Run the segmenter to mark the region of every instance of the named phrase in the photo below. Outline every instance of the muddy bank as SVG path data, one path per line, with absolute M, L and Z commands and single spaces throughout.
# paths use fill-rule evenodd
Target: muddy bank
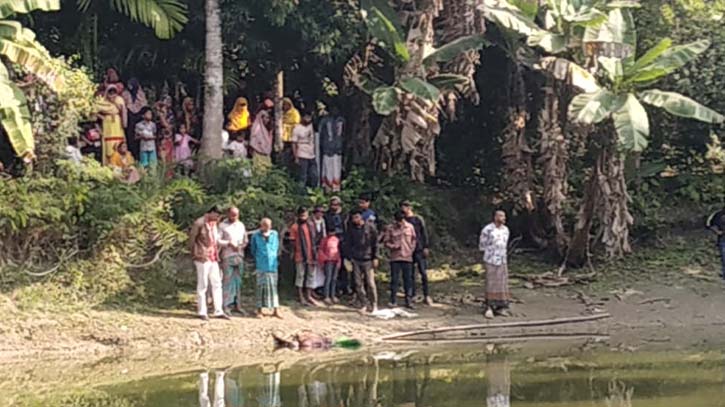
M 480 284 L 458 284 L 451 282 L 436 286 L 438 303 L 435 307 L 418 306 L 415 317 L 384 320 L 358 314 L 350 307 L 312 308 L 283 307 L 284 320 L 236 317 L 229 321 L 215 320 L 204 322 L 194 317 L 193 310 L 154 310 L 134 313 L 113 310 L 84 312 L 68 314 L 16 311 L 5 305 L 4 319 L 0 324 L 0 358 L 6 365 L 18 361 L 60 359 L 89 361 L 109 357 L 132 358 L 146 353 L 178 359 L 180 355 L 193 359 L 195 354 L 232 352 L 228 363 L 246 363 L 268 358 L 273 349 L 272 332 L 291 333 L 308 330 L 334 338 L 349 337 L 362 340 L 366 347 L 380 347 L 379 338 L 394 333 L 456 325 L 487 323 L 481 313 L 477 297 L 481 290 Z M 634 349 L 644 345 L 666 346 L 671 349 L 719 343 L 725 320 L 725 299 L 720 282 L 699 282 L 688 286 L 642 284 L 595 291 L 585 286 L 575 286 L 552 289 L 535 289 L 517 288 L 512 291 L 518 302 L 513 306 L 514 316 L 493 322 L 556 318 L 609 311 L 613 318 L 589 324 L 589 329 L 610 335 L 609 345 L 613 348 Z

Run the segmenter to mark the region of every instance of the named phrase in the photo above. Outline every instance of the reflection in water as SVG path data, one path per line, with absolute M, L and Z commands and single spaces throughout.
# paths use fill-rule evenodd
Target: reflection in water
M 264 374 L 264 384 L 262 396 L 259 400 L 259 405 L 263 407 L 278 407 L 282 405 L 280 393 L 280 387 L 281 375 L 279 371 L 275 371 L 273 372 Z
M 213 400 L 214 398 L 213 407 L 225 407 L 225 382 L 224 378 L 225 374 L 224 372 L 216 372 L 215 377 L 214 393 Z M 206 371 L 200 374 L 199 381 L 199 403 L 200 407 L 211 407 L 208 391 L 209 387 L 209 375 Z
M 507 358 L 502 358 L 497 360 L 490 360 L 486 366 L 486 376 L 488 384 L 488 391 L 486 401 L 488 407 L 510 407 L 510 398 L 511 382 L 510 367 Z
M 723 395 L 725 353 L 691 354 L 669 352 L 665 354 L 629 354 L 598 352 L 577 355 L 567 354 L 522 355 L 506 349 L 474 347 L 463 349 L 450 347 L 444 350 L 434 349 L 413 350 L 400 354 L 389 352 L 361 355 L 354 359 L 339 359 L 322 362 L 312 359 L 284 367 L 283 362 L 200 373 L 166 375 L 80 389 L 73 388 L 66 392 L 34 392 L 26 396 L 7 392 L 8 387 L 0 386 L 0 407 L 268 407 L 539 407 L 543 405 L 566 407 L 583 406 L 618 407 L 725 406 Z
M 447 376 L 451 373 L 451 366 L 441 366 L 432 358 L 409 358 L 410 354 L 402 355 L 381 354 L 352 362 L 323 364 L 310 368 L 293 368 L 282 371 L 276 366 L 272 369 L 252 367 L 232 371 L 228 374 L 221 372 L 214 372 L 212 405 L 209 394 L 210 382 L 209 373 L 200 373 L 199 378 L 199 407 L 246 407 L 266 407 L 296 406 L 301 407 L 424 407 L 448 405 L 456 398 L 446 394 L 455 383 L 473 390 L 470 398 L 479 400 L 486 399 L 487 407 L 510 407 L 511 374 L 508 360 L 504 357 L 495 356 L 483 365 L 471 365 L 471 372 L 484 370 L 487 386 L 481 386 L 481 380 L 462 375 L 460 383 Z

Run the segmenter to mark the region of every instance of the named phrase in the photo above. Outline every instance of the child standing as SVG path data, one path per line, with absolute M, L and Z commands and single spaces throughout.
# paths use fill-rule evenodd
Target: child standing
M 176 163 L 181 166 L 182 173 L 187 175 L 191 172 L 193 165 L 191 144 L 199 145 L 199 141 L 191 136 L 188 132 L 187 126 L 183 123 L 179 125 L 179 131 L 175 137 L 175 143 L 176 147 L 175 152 Z
M 136 139 L 140 142 L 139 147 L 140 153 L 139 162 L 142 167 L 146 168 L 151 167 L 155 167 L 157 161 L 156 146 L 156 125 L 153 121 L 153 113 L 149 107 L 144 107 L 141 112 L 143 120 L 136 124 L 135 129 Z
M 326 235 L 320 243 L 318 253 L 318 259 L 320 267 L 324 270 L 324 301 L 326 305 L 337 304 L 338 300 L 335 295 L 336 291 L 336 283 L 338 276 L 338 272 L 341 265 L 341 258 L 339 249 L 340 241 L 337 235 L 337 231 L 334 225 L 328 225 L 326 228 Z

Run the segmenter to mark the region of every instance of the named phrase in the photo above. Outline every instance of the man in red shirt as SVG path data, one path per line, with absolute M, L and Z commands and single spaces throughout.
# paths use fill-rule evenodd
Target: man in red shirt
M 214 309 L 214 318 L 230 319 L 223 311 L 222 304 L 222 282 L 219 268 L 218 239 L 219 241 L 218 222 L 221 214 L 217 207 L 213 207 L 203 216 L 195 221 L 192 225 L 189 236 L 190 249 L 197 273 L 197 305 L 199 317 L 205 320 L 209 319 L 207 311 L 207 289 L 211 286 Z
M 296 274 L 295 285 L 297 289 L 298 297 L 299 302 L 303 305 L 309 305 L 320 306 L 321 304 L 313 298 L 313 288 L 316 269 L 316 257 L 317 247 L 315 247 L 316 237 L 316 230 L 309 217 L 308 209 L 301 207 L 297 209 L 297 218 L 296 223 L 291 226 L 289 230 L 289 240 L 292 244 L 294 249 L 294 258 Z

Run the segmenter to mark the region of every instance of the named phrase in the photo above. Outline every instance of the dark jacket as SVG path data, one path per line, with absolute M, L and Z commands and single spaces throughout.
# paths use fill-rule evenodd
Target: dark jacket
M 324 214 L 325 225 L 333 225 L 335 228 L 335 230 L 339 237 L 343 237 L 342 236 L 345 230 L 345 216 L 342 212 L 340 213 L 335 213 L 329 210 Z
M 405 220 L 412 225 L 415 231 L 417 241 L 415 253 L 419 253 L 425 249 L 429 249 L 429 243 L 427 229 L 425 223 L 421 217 L 415 215 L 410 217 L 406 217 Z
M 378 237 L 376 229 L 372 224 L 366 222 L 363 226 L 358 226 L 350 224 L 345 233 L 345 238 L 343 243 L 345 256 L 353 260 L 360 261 L 367 261 L 377 259 L 378 253 Z
M 706 227 L 715 232 L 725 232 L 725 209 L 724 209 L 715 213 L 708 218 L 706 222 Z M 719 234 L 718 237 L 718 243 L 725 242 L 725 234 Z

